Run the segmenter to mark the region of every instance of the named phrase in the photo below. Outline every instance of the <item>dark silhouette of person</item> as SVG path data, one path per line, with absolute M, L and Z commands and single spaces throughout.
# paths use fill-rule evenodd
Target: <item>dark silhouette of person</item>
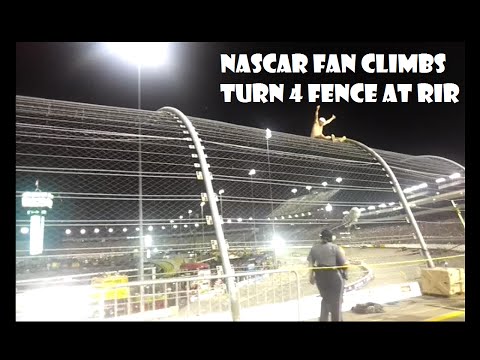
M 321 232 L 321 241 L 312 247 L 307 259 L 309 263 L 310 273 L 310 283 L 316 285 L 322 298 L 320 316 L 319 321 L 329 321 L 329 313 L 331 316 L 331 321 L 343 321 L 341 308 L 343 299 L 344 286 L 344 282 L 347 278 L 346 268 L 331 268 L 339 266 L 346 266 L 347 263 L 343 249 L 337 245 L 332 243 L 334 236 L 330 230 L 326 229 Z

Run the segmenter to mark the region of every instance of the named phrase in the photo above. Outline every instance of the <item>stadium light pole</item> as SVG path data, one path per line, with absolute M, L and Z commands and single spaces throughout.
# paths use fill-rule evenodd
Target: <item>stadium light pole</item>
M 257 241 L 256 237 L 255 220 L 255 214 L 254 201 L 253 196 L 254 198 L 253 191 L 253 175 L 257 174 L 256 173 L 255 169 L 251 169 L 249 172 L 251 188 L 252 205 L 253 231 L 254 237 L 255 251 L 257 251 Z
M 271 208 L 272 226 L 272 239 L 274 239 L 276 234 L 275 231 L 275 217 L 273 213 L 274 212 L 273 205 L 272 180 L 271 177 L 270 156 L 269 147 L 269 140 L 272 136 L 271 130 L 267 128 L 266 130 L 266 134 L 265 139 L 266 137 L 267 156 L 268 168 L 269 178 L 269 182 L 270 202 Z
M 166 59 L 168 43 L 163 42 L 108 42 L 104 44 L 110 52 L 123 59 L 137 66 L 138 82 L 138 110 L 141 110 L 141 71 L 142 67 L 156 67 L 162 65 Z M 139 273 L 140 281 L 144 281 L 144 256 L 145 248 L 143 232 L 143 195 L 142 172 L 142 154 L 141 131 L 141 120 L 139 117 L 138 122 L 138 134 L 139 138 L 138 142 L 139 182 L 139 260 Z M 143 286 L 141 288 L 141 311 L 144 311 Z

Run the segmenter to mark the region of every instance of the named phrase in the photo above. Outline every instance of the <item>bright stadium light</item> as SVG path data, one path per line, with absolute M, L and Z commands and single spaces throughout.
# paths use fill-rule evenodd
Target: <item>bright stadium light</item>
M 286 218 L 283 216 L 281 216 L 282 221 L 284 219 Z
M 325 207 L 325 209 L 327 212 L 331 212 L 333 209 L 332 205 L 328 203 Z
M 256 174 L 256 173 L 255 169 L 251 169 L 249 172 L 249 175 L 252 176 Z
M 395 202 L 391 202 L 387 204 L 390 206 L 394 206 L 395 204 Z
M 227 223 L 231 223 L 231 219 L 229 219 L 231 218 L 227 219 Z
M 371 205 L 366 208 L 369 210 L 375 210 L 376 207 L 372 205 Z
M 199 227 L 199 224 L 197 223 L 194 224 L 195 227 Z
M 385 208 L 388 206 L 384 203 L 382 203 L 377 206 L 380 208 Z
M 190 208 L 190 210 L 188 210 L 188 214 L 191 214 L 193 212 Z
M 237 222 L 242 222 L 243 219 L 241 218 L 237 218 Z
M 320 184 L 325 187 L 329 184 L 325 181 Z
M 309 192 L 312 188 L 312 186 L 308 185 L 310 186 L 306 186 L 306 188 Z
M 266 139 L 270 139 L 272 136 L 271 130 L 267 128 L 266 131 Z
M 125 227 L 121 230 L 124 232 L 127 232 L 128 229 Z
M 148 227 L 148 231 L 152 231 L 153 230 L 153 226 L 151 225 L 149 226 Z
M 170 220 L 170 223 L 174 223 L 174 220 Z
M 298 214 L 295 214 L 294 217 L 298 218 Z
M 249 217 L 250 222 L 252 220 L 254 219 L 251 217 Z
M 86 230 L 85 229 L 81 229 L 80 232 L 82 235 L 86 233 Z
M 162 226 L 161 229 L 164 230 L 167 228 L 164 226 Z
M 301 213 L 301 216 L 304 217 L 306 215 L 303 213 Z
M 295 188 L 294 188 L 290 191 L 294 194 L 298 193 L 297 192 L 297 189 Z
M 444 178 L 439 178 L 435 180 L 437 184 L 438 183 L 442 183 L 446 181 L 446 179 Z
M 219 191 L 219 195 L 221 195 L 226 191 L 224 189 L 220 189 Z
M 181 215 L 180 214 L 179 219 L 183 219 L 183 215 Z
M 66 229 L 65 232 L 68 236 L 69 235 L 71 234 L 71 230 L 70 229 Z
M 145 244 L 148 247 L 152 246 L 153 242 L 153 239 L 151 235 L 146 235 L 144 236 Z
M 165 63 L 167 58 L 167 53 L 169 45 L 167 42 L 108 42 L 104 44 L 108 50 L 112 53 L 135 65 L 145 67 L 143 66 L 154 67 L 159 66 Z
M 138 227 L 136 227 L 135 230 L 138 231 L 141 229 Z
M 184 228 L 188 228 L 188 225 L 186 224 L 184 224 Z
M 178 226 L 177 225 L 173 225 L 173 227 L 175 230 Z
M 308 215 L 311 216 L 313 214 L 310 212 L 308 212 Z
M 450 177 L 448 178 L 452 179 L 456 179 L 461 177 L 460 173 L 454 173 L 448 176 Z
M 343 179 L 341 177 L 337 177 L 336 180 L 337 183 L 341 183 Z
M 113 228 L 109 228 L 108 231 L 109 233 L 113 233 Z
M 27 227 L 22 227 L 20 230 L 21 233 L 24 234 L 28 234 L 29 232 L 29 228 Z

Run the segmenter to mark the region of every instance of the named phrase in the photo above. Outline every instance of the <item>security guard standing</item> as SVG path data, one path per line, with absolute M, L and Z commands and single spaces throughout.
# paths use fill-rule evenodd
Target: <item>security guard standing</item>
M 345 268 L 341 269 L 320 269 L 323 267 L 328 268 L 338 266 L 346 266 L 345 254 L 342 248 L 337 245 L 332 243 L 334 236 L 330 230 L 326 229 L 321 232 L 321 242 L 314 245 L 311 249 L 307 259 L 309 263 L 310 273 L 310 284 L 316 284 L 322 298 L 320 318 L 319 321 L 327 321 L 331 313 L 331 321 L 343 321 L 341 308 L 342 304 L 344 287 L 344 282 L 347 278 L 347 273 Z M 311 270 L 314 267 L 319 269 Z

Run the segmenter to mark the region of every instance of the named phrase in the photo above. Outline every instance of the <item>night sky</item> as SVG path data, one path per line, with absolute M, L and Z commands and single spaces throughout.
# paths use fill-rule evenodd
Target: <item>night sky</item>
M 338 118 L 324 130 L 326 134 L 344 135 L 362 142 L 374 148 L 416 155 L 428 154 L 446 157 L 465 164 L 465 43 L 328 43 L 277 43 L 170 43 L 168 62 L 163 67 L 142 69 L 142 109 L 156 110 L 164 106 L 174 106 L 188 115 L 295 134 L 309 137 L 316 105 L 321 104 L 321 115 L 328 119 L 332 113 Z M 20 95 L 130 108 L 137 108 L 137 67 L 106 52 L 100 43 L 16 43 L 16 94 Z M 271 74 L 264 72 L 257 74 L 221 74 L 220 54 L 261 53 L 293 54 L 304 53 L 309 58 L 308 74 Z M 386 54 L 446 54 L 445 71 L 441 73 L 366 74 L 360 66 L 360 58 L 367 53 Z M 308 83 L 327 83 L 352 84 L 361 82 L 378 84 L 378 99 L 376 103 L 335 102 L 329 103 L 308 103 L 306 88 Z M 225 103 L 220 88 L 220 83 L 256 83 L 286 84 L 284 102 L 243 104 L 234 99 L 232 103 Z M 460 88 L 459 103 L 416 103 L 416 83 L 431 83 L 456 83 Z M 312 54 L 343 54 L 357 54 L 357 68 L 355 73 L 337 74 L 313 73 Z M 408 103 L 381 103 L 384 83 L 412 83 L 414 91 Z M 299 82 L 304 88 L 304 98 L 299 104 L 289 99 L 290 87 Z

